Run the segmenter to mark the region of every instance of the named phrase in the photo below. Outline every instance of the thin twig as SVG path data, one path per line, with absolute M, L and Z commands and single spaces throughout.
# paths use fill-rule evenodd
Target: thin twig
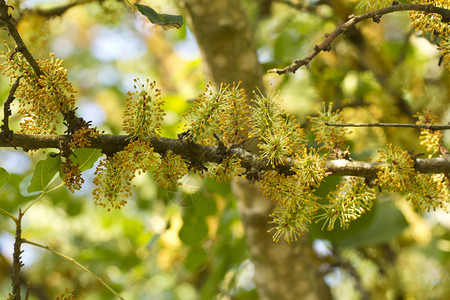
M 7 99 L 4 104 L 4 114 L 3 123 L 1 127 L 1 132 L 0 134 L 4 136 L 7 139 L 12 139 L 12 133 L 13 133 L 9 128 L 9 118 L 11 115 L 11 111 L 10 107 L 15 98 L 14 95 L 19 85 L 19 82 L 22 77 L 23 76 L 19 76 L 16 80 L 12 86 Z
M 15 217 L 15 216 L 11 214 L 7 211 L 0 207 L 0 213 L 4 215 L 9 217 L 10 218 L 15 222 L 19 221 L 17 219 L 17 217 Z
M 440 7 L 436 7 L 431 5 L 411 4 L 397 4 L 377 10 L 369 12 L 356 16 L 353 15 L 349 16 L 349 20 L 339 26 L 331 33 L 326 35 L 326 37 L 324 41 L 318 45 L 315 45 L 314 50 L 306 57 L 302 59 L 296 60 L 290 65 L 284 68 L 280 69 L 275 68 L 268 71 L 270 73 L 276 73 L 280 75 L 286 73 L 295 73 L 295 71 L 301 67 L 309 64 L 312 59 L 322 51 L 327 51 L 331 50 L 331 43 L 340 35 L 347 32 L 352 27 L 356 24 L 367 19 L 372 19 L 378 23 L 383 15 L 400 11 L 422 11 L 428 13 L 434 13 L 442 16 L 442 22 L 448 22 L 450 19 L 450 10 Z
M 26 287 L 27 285 L 26 291 L 25 300 L 28 300 L 29 298 L 30 291 L 31 289 L 31 285 L 30 281 L 27 281 Z
M 37 202 L 45 195 L 58 189 L 64 186 L 64 182 L 59 185 L 47 191 L 44 191 L 33 201 L 24 209 L 22 215 L 23 215 Z
M 95 278 L 98 281 L 120 299 L 125 299 L 122 297 L 116 292 L 104 281 L 100 277 L 96 275 L 80 263 L 74 259 L 60 252 L 53 249 L 48 246 L 37 243 L 24 239 L 22 239 L 22 243 L 26 243 L 31 245 L 45 249 L 69 261 L 73 263 Z
M 446 125 L 436 125 L 420 124 L 416 124 L 394 123 L 344 123 L 346 124 L 338 123 L 331 123 L 325 122 L 325 125 L 329 126 L 338 127 L 392 127 L 413 128 L 423 129 L 434 130 L 449 130 L 450 128 L 450 124 Z
M 33 69 L 35 73 L 38 77 L 45 75 L 23 41 L 15 25 L 14 19 L 12 17 L 9 13 L 8 10 L 10 6 L 5 3 L 5 0 L 0 0 L 0 21 L 2 21 L 15 41 L 17 46 L 17 50 L 21 52 L 30 65 Z

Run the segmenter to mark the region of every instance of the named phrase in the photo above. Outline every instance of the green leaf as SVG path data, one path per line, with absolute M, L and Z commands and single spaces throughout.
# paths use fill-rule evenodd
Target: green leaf
M 31 181 L 31 180 L 34 174 L 30 174 L 22 180 L 19 185 L 20 194 L 25 197 L 29 197 L 38 195 L 42 193 L 42 191 L 30 192 L 28 190 L 29 185 L 30 187 Z
M 149 7 L 144 5 L 139 4 L 135 4 L 135 5 L 140 12 L 149 19 L 151 23 L 162 26 L 164 30 L 165 29 L 175 28 L 180 29 L 183 24 L 183 19 L 181 15 L 158 14 L 156 11 Z
M 78 164 L 79 165 L 79 169 L 81 172 L 89 169 L 93 167 L 94 163 L 98 160 L 98 158 L 102 156 L 102 153 L 100 149 L 84 148 L 78 148 L 74 150 L 72 155 L 70 156 L 70 160 L 74 163 Z
M 27 189 L 28 192 L 44 191 L 46 188 L 53 180 L 58 171 L 61 164 L 61 160 L 60 156 L 52 157 L 51 152 L 44 161 L 42 160 L 37 163 L 31 179 L 30 184 Z
M 208 232 L 208 226 L 204 220 L 202 219 L 194 219 L 184 223 L 179 233 L 179 237 L 182 242 L 186 245 L 193 245 L 200 242 L 201 241 L 207 236 Z
M 184 262 L 185 267 L 190 271 L 193 272 L 197 271 L 198 269 L 204 265 L 207 259 L 207 255 L 206 251 L 202 248 L 191 250 L 185 259 Z
M 5 185 L 9 180 L 10 175 L 9 174 L 5 169 L 0 167 L 0 188 L 4 186 L 2 185 Z

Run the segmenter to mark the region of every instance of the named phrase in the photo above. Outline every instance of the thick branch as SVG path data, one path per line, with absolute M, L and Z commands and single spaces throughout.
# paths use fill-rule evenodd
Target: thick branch
M 290 169 L 293 166 L 289 163 L 273 167 L 264 159 L 241 148 L 232 148 L 228 153 L 224 153 L 223 149 L 215 146 L 207 146 L 189 142 L 183 139 L 159 138 L 152 137 L 150 141 L 155 151 L 160 154 L 164 154 L 170 151 L 190 161 L 202 164 L 210 162 L 215 163 L 221 163 L 227 155 L 236 155 L 241 161 L 241 166 L 245 168 L 249 172 L 257 174 L 263 171 L 274 170 L 287 175 L 294 174 Z M 35 135 L 13 134 L 12 140 L 0 139 L 0 147 L 20 147 L 25 150 L 29 150 L 45 148 L 59 148 L 70 141 L 70 135 Z M 332 175 L 345 175 L 372 178 L 376 177 L 378 170 L 376 166 L 382 163 L 341 160 L 332 160 L 326 162 L 325 166 Z M 91 148 L 101 149 L 105 153 L 110 155 L 123 149 L 129 142 L 129 136 L 123 135 L 99 135 L 96 139 L 92 139 Z M 416 159 L 415 167 L 417 171 L 424 173 L 450 173 L 450 156 L 440 158 L 422 159 Z
M 426 13 L 434 13 L 442 16 L 442 22 L 450 22 L 450 10 L 443 8 L 430 5 L 412 4 L 397 4 L 377 10 L 369 12 L 356 16 L 350 15 L 348 21 L 338 27 L 331 33 L 326 35 L 325 40 L 320 44 L 315 46 L 313 51 L 306 57 L 299 60 L 295 60 L 293 64 L 281 69 L 277 69 L 277 68 L 269 70 L 270 73 L 276 73 L 280 75 L 286 73 L 295 73 L 296 70 L 303 66 L 308 65 L 310 61 L 322 51 L 329 51 L 331 48 L 331 43 L 340 35 L 347 32 L 352 27 L 356 24 L 367 19 L 372 19 L 378 23 L 383 15 L 400 11 L 422 11 Z

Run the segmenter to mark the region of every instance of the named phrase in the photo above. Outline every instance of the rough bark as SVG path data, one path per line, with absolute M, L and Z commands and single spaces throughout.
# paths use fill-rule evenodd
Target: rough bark
M 314 255 L 307 235 L 303 236 L 300 241 L 289 245 L 283 242 L 277 243 L 272 241 L 271 234 L 267 233 L 269 216 L 271 209 L 271 204 L 265 200 L 261 192 L 246 182 L 239 182 L 235 187 L 239 210 L 245 229 L 250 257 L 255 267 L 255 275 L 254 279 L 260 299 L 330 299 L 329 291 L 318 271 L 318 264 L 314 259 Z M 255 87 L 262 88 L 262 72 L 257 60 L 252 31 L 245 12 L 239 0 L 183 0 L 182 5 L 187 15 L 187 20 L 197 39 L 202 55 L 206 74 L 209 79 L 217 83 L 223 82 L 228 83 L 242 81 L 241 87 L 245 88 L 250 96 Z

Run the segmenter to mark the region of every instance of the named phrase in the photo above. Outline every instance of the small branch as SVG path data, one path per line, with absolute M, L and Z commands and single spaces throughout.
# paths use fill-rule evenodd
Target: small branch
M 22 243 L 26 243 L 37 247 L 45 249 L 69 261 L 73 263 L 95 278 L 98 281 L 120 299 L 125 299 L 122 297 L 116 292 L 105 282 L 99 277 L 92 272 L 80 263 L 74 259 L 68 256 L 45 245 L 41 245 L 41 244 L 26 240 L 27 239 L 21 239 Z
M 0 207 L 0 213 L 4 215 L 9 217 L 10 218 L 15 222 L 17 223 L 18 220 L 15 216 L 11 214 L 7 211 Z
M 46 18 L 50 18 L 63 15 L 66 11 L 75 6 L 81 4 L 81 2 L 74 2 L 68 4 L 48 9 L 37 9 L 29 10 L 28 13 L 34 13 L 38 15 L 42 16 Z
M 4 104 L 4 113 L 3 124 L 1 127 L 1 131 L 0 135 L 4 135 L 2 136 L 7 139 L 12 139 L 12 130 L 9 129 L 9 118 L 11 115 L 11 110 L 10 108 L 11 104 L 15 98 L 14 94 L 17 89 L 19 85 L 19 82 L 22 76 L 19 76 L 16 80 L 12 86 L 7 99 L 5 103 Z
M 23 214 L 19 208 L 19 214 L 15 221 L 16 225 L 15 241 L 14 245 L 13 260 L 13 266 L 11 275 L 12 285 L 13 290 L 12 291 L 15 300 L 20 300 L 21 298 L 20 293 L 21 289 L 20 284 L 20 270 L 23 265 L 21 261 L 21 256 L 22 252 L 21 247 L 22 242 L 21 233 L 21 222 Z
M 62 183 L 55 187 L 47 191 L 44 191 L 34 200 L 24 209 L 22 215 L 23 215 L 37 202 L 45 195 L 54 191 L 64 186 L 64 182 L 62 182 Z
M 325 122 L 325 125 L 329 126 L 340 127 L 393 127 L 414 128 L 422 129 L 435 130 L 449 130 L 450 128 L 450 124 L 446 125 L 435 125 L 419 124 L 415 124 L 393 123 L 349 123 L 345 124 L 339 123 L 331 123 Z
M 40 68 L 38 64 L 26 46 L 21 37 L 15 25 L 15 21 L 9 13 L 8 10 L 10 6 L 5 3 L 5 0 L 0 0 L 0 21 L 2 21 L 11 35 L 15 41 L 17 46 L 17 50 L 22 53 L 25 58 L 31 66 L 38 77 L 44 75 L 43 71 Z
M 356 16 L 353 15 L 349 16 L 349 20 L 339 26 L 330 34 L 326 34 L 325 39 L 321 44 L 315 46 L 313 51 L 306 57 L 302 59 L 293 61 L 294 63 L 284 68 L 280 69 L 275 68 L 268 71 L 270 73 L 276 73 L 280 75 L 286 73 L 295 73 L 297 69 L 303 66 L 308 65 L 310 61 L 322 51 L 330 51 L 332 42 L 340 35 L 347 32 L 352 27 L 356 24 L 367 19 L 373 19 L 374 22 L 378 23 L 383 15 L 400 11 L 422 11 L 428 13 L 434 13 L 442 16 L 442 22 L 449 22 L 450 18 L 450 10 L 440 7 L 436 7 L 431 5 L 411 4 L 398 4 L 387 7 Z

